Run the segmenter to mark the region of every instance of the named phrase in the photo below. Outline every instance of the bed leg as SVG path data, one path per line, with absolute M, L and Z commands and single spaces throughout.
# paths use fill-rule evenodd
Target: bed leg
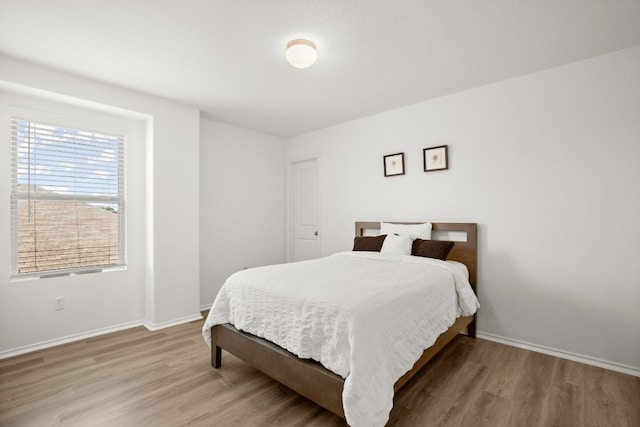
M 211 352 L 211 364 L 215 369 L 219 369 L 221 366 L 221 348 L 217 346 L 213 346 Z
M 478 315 L 474 314 L 474 319 L 467 327 L 467 332 L 468 336 L 472 338 L 476 338 L 476 330 L 477 316 Z

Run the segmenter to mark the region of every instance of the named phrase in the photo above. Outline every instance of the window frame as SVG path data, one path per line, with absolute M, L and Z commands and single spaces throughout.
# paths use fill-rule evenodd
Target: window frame
M 119 204 L 118 219 L 118 259 L 116 263 L 96 266 L 81 266 L 69 268 L 22 273 L 18 271 L 18 228 L 17 201 L 26 197 L 15 193 L 14 180 L 17 186 L 17 175 L 16 160 L 14 156 L 14 138 L 9 134 L 9 146 L 10 150 L 9 161 L 11 166 L 10 179 L 9 203 L 10 213 L 10 233 L 11 254 L 10 281 L 64 276 L 120 270 L 127 269 L 127 166 L 128 159 L 127 150 L 130 128 L 107 120 L 97 119 L 85 119 L 82 114 L 59 114 L 18 107 L 9 106 L 6 118 L 10 134 L 14 119 L 77 130 L 106 134 L 122 138 L 120 158 L 118 160 L 118 175 L 122 178 L 118 185 L 118 195 L 113 197 L 104 197 L 69 195 L 54 195 L 38 196 L 37 200 L 47 200 L 101 202 L 115 202 Z M 87 116 L 93 112 L 87 111 Z

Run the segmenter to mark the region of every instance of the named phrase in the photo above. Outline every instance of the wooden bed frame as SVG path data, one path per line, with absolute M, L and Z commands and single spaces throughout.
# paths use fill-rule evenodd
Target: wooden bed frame
M 295 355 L 266 340 L 238 330 L 229 323 L 211 327 L 211 364 L 216 369 L 221 367 L 222 348 L 286 386 L 341 417 L 345 417 L 343 409 L 342 396 L 344 381 L 341 377 L 323 367 L 320 363 L 307 359 L 300 359 Z M 447 259 L 463 262 L 468 268 L 471 286 L 477 295 L 477 223 L 432 223 L 433 240 L 458 240 L 452 238 L 450 233 L 457 234 L 461 233 L 466 234 L 466 241 L 457 241 Z M 431 347 L 427 348 L 411 370 L 399 379 L 393 387 L 396 392 L 448 343 L 458 334 L 466 328 L 468 336 L 476 338 L 476 314 L 472 316 L 461 317 L 446 331 L 442 333 Z M 380 230 L 380 222 L 355 222 L 356 236 L 363 236 L 367 230 Z

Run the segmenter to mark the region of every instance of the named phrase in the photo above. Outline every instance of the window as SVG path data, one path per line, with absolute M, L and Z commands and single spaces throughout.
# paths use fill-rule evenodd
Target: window
M 41 276 L 92 271 L 124 264 L 124 211 L 124 136 L 106 134 L 101 132 L 70 128 L 62 125 L 48 124 L 12 117 L 10 125 L 12 170 L 11 168 L 12 271 L 14 276 L 31 275 Z

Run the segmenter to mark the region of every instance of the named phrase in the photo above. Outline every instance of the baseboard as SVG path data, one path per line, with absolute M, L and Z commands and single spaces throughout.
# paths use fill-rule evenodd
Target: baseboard
M 202 315 L 199 313 L 193 315 L 165 322 L 157 323 L 152 323 L 147 320 L 143 321 L 143 325 L 150 331 L 155 331 L 182 324 L 203 319 Z
M 205 311 L 210 310 L 213 304 L 211 303 L 209 304 L 207 304 L 200 306 L 200 311 Z
M 135 321 L 114 326 L 98 329 L 83 333 L 75 334 L 60 338 L 46 341 L 21 347 L 0 352 L 0 360 L 20 355 L 27 353 L 52 347 L 73 342 L 90 338 L 97 336 L 115 332 L 144 325 L 142 321 Z
M 477 337 L 507 345 L 532 351 L 545 354 L 586 364 L 634 376 L 640 377 L 640 368 L 625 365 L 600 359 L 565 351 L 547 347 L 529 343 L 483 332 L 477 332 Z

